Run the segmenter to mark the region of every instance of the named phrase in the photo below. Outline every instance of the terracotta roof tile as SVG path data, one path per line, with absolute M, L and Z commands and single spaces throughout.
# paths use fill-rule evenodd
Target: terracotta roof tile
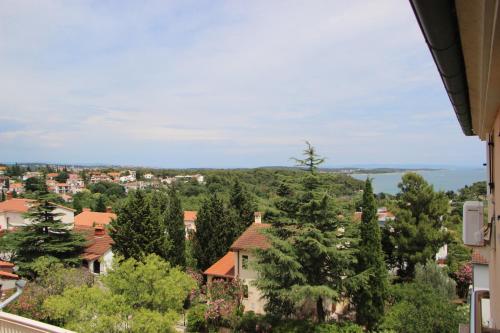
M 489 264 L 489 260 L 483 256 L 475 249 L 474 249 L 472 253 L 472 257 L 471 259 L 472 263 L 479 264 Z
M 270 227 L 270 224 L 254 223 L 249 226 L 235 242 L 231 245 L 230 250 L 234 251 L 251 249 L 254 248 L 259 248 L 264 249 L 270 246 L 269 242 L 266 236 L 262 232 L 263 229 Z
M 235 258 L 234 252 L 230 251 L 220 259 L 206 270 L 205 270 L 204 274 L 207 275 L 222 277 L 234 277 L 235 269 L 234 256 Z
M 14 264 L 9 262 L 4 261 L 0 261 L 0 267 L 14 267 Z
M 0 212 L 13 212 L 26 213 L 33 204 L 34 200 L 15 198 L 0 202 Z
M 196 220 L 197 216 L 197 212 L 195 211 L 184 211 L 184 220 L 187 221 L 192 221 Z
M 19 279 L 19 276 L 13 273 L 8 272 L 0 270 L 0 278 L 15 279 Z
M 105 254 L 109 250 L 110 250 L 113 243 L 112 239 L 104 229 L 102 230 L 102 234 L 96 235 L 95 228 L 90 227 L 76 227 L 75 230 L 79 232 L 83 233 L 87 240 L 87 244 L 81 256 L 82 259 L 90 260 L 94 260 L 99 258 Z
M 74 225 L 80 227 L 92 227 L 95 225 L 106 225 L 110 223 L 112 219 L 116 219 L 116 214 L 112 213 L 98 212 L 86 211 L 84 210 L 79 214 L 75 216 L 75 220 Z

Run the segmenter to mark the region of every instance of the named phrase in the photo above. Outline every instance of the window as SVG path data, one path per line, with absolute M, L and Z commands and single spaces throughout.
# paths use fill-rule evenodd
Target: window
M 248 269 L 248 255 L 243 255 L 242 258 L 242 268 L 244 269 Z

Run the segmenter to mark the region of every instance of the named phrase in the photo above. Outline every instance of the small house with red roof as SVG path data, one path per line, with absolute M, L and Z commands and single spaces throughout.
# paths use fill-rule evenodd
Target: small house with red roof
M 36 205 L 36 201 L 34 200 L 18 198 L 13 198 L 2 202 L 0 202 L 0 230 L 10 230 L 15 228 L 25 226 L 31 224 L 30 220 L 25 218 L 24 216 L 32 206 Z M 71 226 L 72 228 L 74 221 L 74 214 L 75 210 L 61 205 L 57 205 L 53 212 L 61 215 L 58 217 L 62 222 Z
M 184 222 L 186 238 L 188 238 L 190 233 L 192 233 L 196 232 L 196 227 L 195 223 L 197 216 L 197 212 L 195 211 L 184 211 Z
M 105 226 L 109 224 L 112 220 L 117 218 L 116 214 L 111 212 L 111 210 L 104 212 L 93 212 L 88 208 L 84 208 L 81 213 L 75 216 L 75 228 L 79 227 L 80 228 L 100 226 Z
M 14 264 L 4 261 L 0 261 L 0 292 L 2 292 L 8 290 L 15 289 L 16 287 L 15 283 L 19 279 L 18 275 L 13 273 Z
M 484 251 L 484 248 L 474 248 L 472 252 L 471 261 L 472 266 L 473 284 L 473 290 L 489 290 L 490 286 L 489 275 L 489 255 L 488 251 Z
M 113 260 L 113 256 L 112 247 L 113 241 L 107 232 L 104 226 L 99 225 L 94 227 L 75 226 L 75 230 L 81 232 L 87 240 L 86 246 L 81 256 L 83 262 L 83 266 L 87 268 L 92 274 L 106 274 L 112 266 Z

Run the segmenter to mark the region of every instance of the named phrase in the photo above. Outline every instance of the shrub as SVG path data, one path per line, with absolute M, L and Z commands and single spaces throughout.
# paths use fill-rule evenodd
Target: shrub
M 314 330 L 314 333 L 363 333 L 363 331 L 362 327 L 353 323 L 347 322 L 339 324 L 337 323 L 321 324 L 316 326 Z
M 236 331 L 238 332 L 251 333 L 255 333 L 270 332 L 272 326 L 269 322 L 268 318 L 262 315 L 256 314 L 252 311 L 250 311 L 243 314 L 237 327 L 236 326 Z
M 190 308 L 187 313 L 187 332 L 208 332 L 207 323 L 205 318 L 205 314 L 207 307 L 205 304 L 199 304 Z

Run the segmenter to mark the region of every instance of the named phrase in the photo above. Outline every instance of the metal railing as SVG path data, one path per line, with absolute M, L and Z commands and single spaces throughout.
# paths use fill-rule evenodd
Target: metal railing
M 76 333 L 71 331 L 55 326 L 33 320 L 12 314 L 0 311 L 0 333 Z

